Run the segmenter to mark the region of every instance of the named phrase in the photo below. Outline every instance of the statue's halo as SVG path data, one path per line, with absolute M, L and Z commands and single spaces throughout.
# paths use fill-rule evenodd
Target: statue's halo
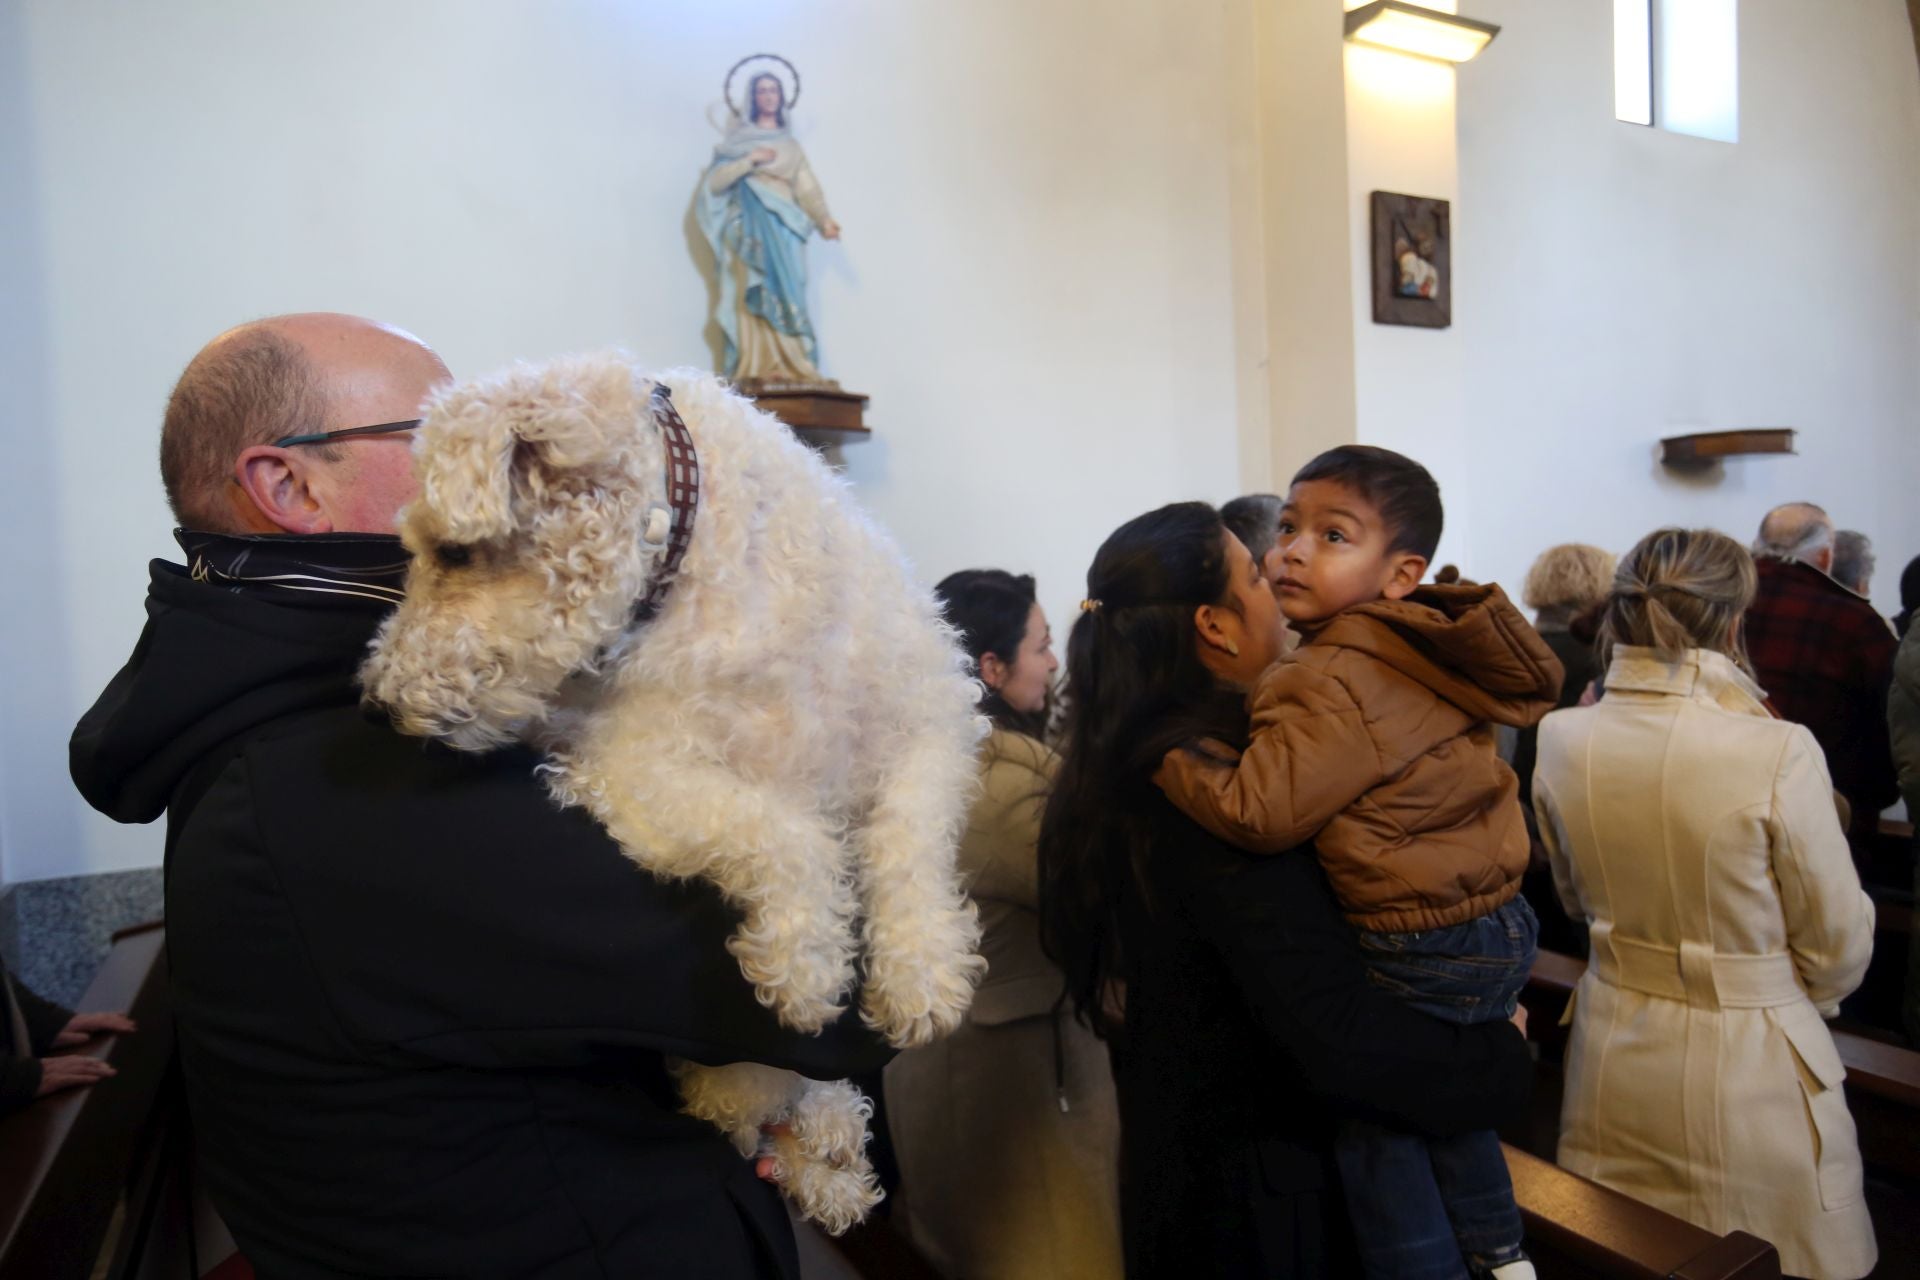
M 729 110 L 736 119 L 747 120 L 750 116 L 734 98 L 732 88 L 735 78 L 742 68 L 756 62 L 776 63 L 786 71 L 782 82 L 785 93 L 785 110 L 790 112 L 797 104 L 800 94 L 801 85 L 798 71 L 789 61 L 778 55 L 767 53 L 756 53 L 741 59 L 728 71 L 723 87 L 723 96 Z M 772 69 L 771 74 L 780 77 L 781 71 Z

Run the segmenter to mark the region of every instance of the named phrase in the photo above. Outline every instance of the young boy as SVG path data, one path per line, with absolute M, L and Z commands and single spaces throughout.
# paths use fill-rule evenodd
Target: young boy
M 1494 724 L 1530 726 L 1554 707 L 1563 674 L 1552 652 L 1496 586 L 1419 586 L 1441 533 L 1443 513 L 1436 483 L 1420 464 L 1383 448 L 1345 445 L 1318 456 L 1294 477 L 1278 526 L 1280 608 L 1304 642 L 1266 672 L 1250 696 L 1251 741 L 1237 764 L 1187 749 L 1169 752 L 1155 780 L 1176 805 L 1217 836 L 1252 853 L 1275 853 L 1312 842 L 1336 895 L 1359 935 L 1373 978 L 1418 1008 L 1449 1021 L 1471 1023 L 1511 1017 L 1532 963 L 1537 925 L 1518 888 L 1530 851 L 1514 773 L 1496 757 Z M 1463 1253 L 1475 1270 L 1506 1280 L 1535 1274 L 1521 1249 L 1522 1228 L 1498 1139 L 1491 1131 L 1433 1140 L 1357 1123 L 1342 1132 L 1336 1149 L 1367 1271 L 1373 1277 L 1458 1275 Z

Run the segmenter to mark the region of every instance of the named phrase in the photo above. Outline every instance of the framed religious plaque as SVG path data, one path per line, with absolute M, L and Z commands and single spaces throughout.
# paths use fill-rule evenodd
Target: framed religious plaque
M 1371 194 L 1371 249 L 1373 316 L 1375 323 L 1440 328 L 1451 326 L 1450 204 L 1447 200 L 1376 191 Z

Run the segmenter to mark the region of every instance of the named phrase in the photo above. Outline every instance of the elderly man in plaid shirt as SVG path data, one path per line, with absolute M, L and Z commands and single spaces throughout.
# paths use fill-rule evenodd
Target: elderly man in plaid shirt
M 1764 519 L 1753 548 L 1758 571 L 1758 594 L 1745 619 L 1745 642 L 1760 682 L 1783 717 L 1808 726 L 1824 750 L 1834 785 L 1852 807 L 1849 838 L 1857 842 L 1875 833 L 1879 813 L 1899 796 L 1885 712 L 1897 643 L 1889 625 L 1867 601 L 1830 577 L 1836 529 L 1824 509 L 1806 502 L 1776 507 Z

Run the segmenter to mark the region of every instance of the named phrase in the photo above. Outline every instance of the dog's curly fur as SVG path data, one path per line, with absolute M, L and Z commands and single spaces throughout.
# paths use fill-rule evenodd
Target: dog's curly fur
M 422 494 L 403 514 L 401 533 L 414 557 L 405 601 L 382 628 L 361 678 L 370 701 L 387 708 L 400 729 L 474 751 L 523 740 L 544 749 L 551 793 L 594 813 L 636 862 L 659 875 L 709 879 L 744 916 L 728 947 L 761 1000 L 792 1028 L 814 1033 L 838 1016 L 858 976 L 863 1020 L 900 1047 L 922 1044 L 959 1024 L 983 970 L 976 913 L 958 886 L 953 851 L 975 779 L 976 688 L 928 593 L 915 587 L 897 550 L 849 501 L 843 482 L 774 420 L 710 376 L 683 370 L 661 375 L 701 454 L 702 492 L 691 546 L 656 617 L 637 625 L 630 616 L 659 571 L 665 548 L 645 540 L 649 514 L 665 507 L 664 442 L 647 409 L 654 381 L 618 354 L 564 358 L 443 391 L 431 403 L 415 447 Z M 849 1085 L 805 1083 L 788 1073 L 751 1065 L 681 1068 L 683 1099 L 750 1152 L 770 1122 L 792 1125 L 771 1151 L 790 1197 L 830 1230 L 859 1219 L 879 1196 L 863 1153 L 868 1106 Z

